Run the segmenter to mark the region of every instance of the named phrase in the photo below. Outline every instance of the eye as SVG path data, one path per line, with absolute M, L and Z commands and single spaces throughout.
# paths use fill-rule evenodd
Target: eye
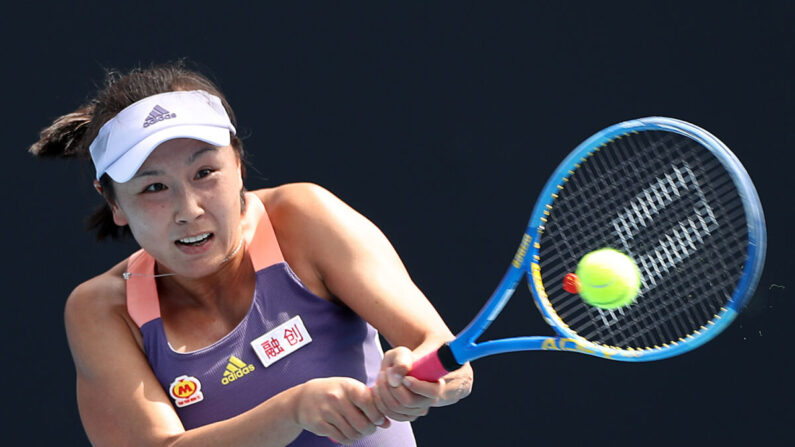
M 197 173 L 195 178 L 200 179 L 209 176 L 213 171 L 212 169 L 208 168 L 201 168 Z
M 166 189 L 165 185 L 161 183 L 154 183 L 145 187 L 145 189 L 141 192 L 145 193 L 149 193 L 162 191 Z

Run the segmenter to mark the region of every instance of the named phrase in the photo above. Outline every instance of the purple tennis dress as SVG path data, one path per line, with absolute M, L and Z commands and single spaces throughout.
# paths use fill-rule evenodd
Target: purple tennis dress
M 255 293 L 248 313 L 234 330 L 210 346 L 188 353 L 175 352 L 169 345 L 160 315 L 154 272 L 154 259 L 142 250 L 131 256 L 128 262 L 127 301 L 130 314 L 141 330 L 146 356 L 157 378 L 170 398 L 185 428 L 190 429 L 236 416 L 254 407 L 280 392 L 314 378 L 327 377 L 350 377 L 372 386 L 380 367 L 382 351 L 376 330 L 351 310 L 316 296 L 305 287 L 283 259 L 270 222 L 259 200 L 249 196 L 246 218 L 255 223 L 249 233 L 248 253 L 256 272 Z M 381 429 L 353 444 L 360 447 L 416 446 L 410 423 L 393 421 L 389 429 Z M 304 431 L 290 446 L 334 446 L 333 440 Z

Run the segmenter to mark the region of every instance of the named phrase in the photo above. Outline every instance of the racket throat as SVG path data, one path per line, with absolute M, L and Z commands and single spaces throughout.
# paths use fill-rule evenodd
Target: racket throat
M 456 370 L 463 366 L 463 363 L 459 363 L 456 359 L 451 348 L 449 344 L 445 344 L 437 350 L 437 355 L 440 362 L 443 367 L 449 372 L 455 371 Z

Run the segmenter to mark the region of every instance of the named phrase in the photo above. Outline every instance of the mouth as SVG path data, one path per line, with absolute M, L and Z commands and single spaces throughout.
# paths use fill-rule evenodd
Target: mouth
M 212 239 L 214 235 L 210 232 L 206 232 L 176 240 L 174 244 L 185 246 L 197 247 L 203 245 Z

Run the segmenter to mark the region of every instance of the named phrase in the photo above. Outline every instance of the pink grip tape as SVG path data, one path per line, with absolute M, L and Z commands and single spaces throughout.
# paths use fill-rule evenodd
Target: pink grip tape
M 424 381 L 434 382 L 450 372 L 446 369 L 445 369 L 440 360 L 436 351 L 431 352 L 413 363 L 412 369 L 408 375 Z

